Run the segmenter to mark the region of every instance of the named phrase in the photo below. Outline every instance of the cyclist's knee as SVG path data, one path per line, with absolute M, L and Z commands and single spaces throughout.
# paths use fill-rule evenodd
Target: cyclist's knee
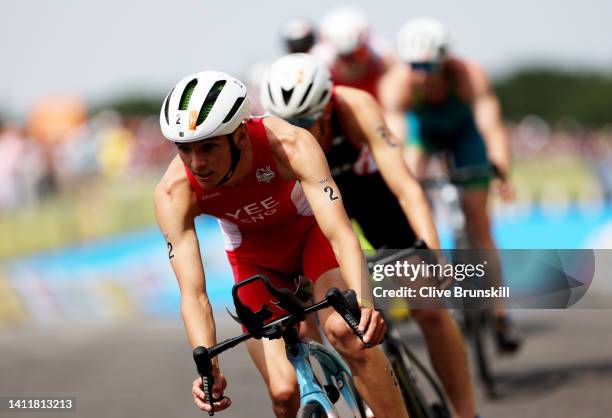
M 325 325 L 325 332 L 330 342 L 338 352 L 351 361 L 362 361 L 366 360 L 367 354 L 362 342 L 354 335 L 352 331 L 341 317 L 336 312 L 327 318 Z
M 411 309 L 411 315 L 419 325 L 423 329 L 443 329 L 443 325 L 449 320 L 451 319 L 448 311 L 440 309 Z
M 269 388 L 269 392 L 273 405 L 274 411 L 277 417 L 291 416 L 291 414 L 295 415 L 295 413 L 299 404 L 299 391 L 295 382 L 289 381 L 272 381 Z

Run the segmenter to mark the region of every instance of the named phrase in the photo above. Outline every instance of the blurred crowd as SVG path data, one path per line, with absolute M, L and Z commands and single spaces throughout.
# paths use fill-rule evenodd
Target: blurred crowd
M 609 163 L 612 158 L 612 125 L 602 129 L 590 129 L 571 122 L 553 127 L 543 119 L 534 115 L 523 118 L 519 123 L 509 125 L 509 130 L 514 157 L 525 159 L 534 159 L 566 155 L 580 156 L 589 162 L 594 164 L 605 161 Z
M 175 147 L 161 135 L 157 115 L 145 116 L 123 116 L 111 110 L 88 117 L 84 113 L 72 127 L 59 136 L 52 138 L 34 128 L 31 123 L 21 126 L 12 122 L 3 122 L 0 128 L 0 213 L 6 213 L 24 206 L 31 205 L 94 179 L 127 176 L 149 170 L 162 170 L 175 152 Z M 538 116 L 528 116 L 518 123 L 508 125 L 514 157 L 523 160 L 568 156 L 580 156 L 595 172 L 608 197 L 612 188 L 612 172 L 609 168 L 612 160 L 612 129 L 595 130 L 577 127 L 552 127 Z
M 607 202 L 612 202 L 612 125 L 601 129 L 591 129 L 580 126 L 574 122 L 552 127 L 544 120 L 537 116 L 532 115 L 524 118 L 518 123 L 509 125 L 510 142 L 515 160 L 530 161 L 539 161 L 543 159 L 564 158 L 576 160 L 586 166 L 591 175 L 596 181 L 588 186 L 591 191 L 595 190 L 595 196 Z M 556 194 L 567 194 L 567 191 L 557 190 Z
M 11 121 L 0 123 L 0 213 L 6 213 L 24 206 L 31 205 L 83 184 L 92 179 L 111 178 L 160 167 L 170 159 L 174 149 L 161 135 L 157 116 L 126 116 L 110 110 L 100 112 L 92 116 L 88 115 L 84 103 L 77 97 L 53 97 L 44 99 L 32 109 L 25 124 L 20 125 Z

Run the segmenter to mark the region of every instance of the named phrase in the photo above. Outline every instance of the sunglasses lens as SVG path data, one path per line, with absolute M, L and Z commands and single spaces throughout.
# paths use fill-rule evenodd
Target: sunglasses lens
M 302 128 L 306 128 L 304 129 L 311 127 L 316 121 L 316 119 L 308 118 L 298 118 L 296 119 L 289 119 L 288 122 L 293 125 Z
M 323 113 L 316 113 L 318 114 L 292 119 L 288 119 L 287 121 L 291 124 L 302 128 L 307 129 L 314 125 L 322 114 Z
M 411 68 L 416 71 L 423 71 L 428 73 L 432 73 L 436 71 L 439 67 L 438 63 L 434 62 L 413 62 L 411 63 L 410 64 Z

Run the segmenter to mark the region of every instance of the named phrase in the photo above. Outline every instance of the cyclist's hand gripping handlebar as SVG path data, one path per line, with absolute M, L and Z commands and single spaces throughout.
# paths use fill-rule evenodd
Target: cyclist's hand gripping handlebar
M 336 288 L 331 288 L 326 294 L 326 299 L 336 312 L 338 312 L 356 336 L 358 336 L 363 342 L 364 334 L 363 332 L 359 330 L 359 324 L 361 317 L 361 310 L 358 304 L 356 294 L 354 290 L 350 290 L 343 292 Z M 371 343 L 364 343 L 367 347 L 371 347 Z
M 222 399 L 214 399 L 212 391 L 213 391 L 214 380 L 212 363 L 209 351 L 205 347 L 199 346 L 193 350 L 193 355 L 197 368 L 198 373 L 202 380 L 202 386 L 208 402 L 211 406 L 211 410 L 208 414 L 212 417 L 214 414 L 214 403 L 220 401 Z

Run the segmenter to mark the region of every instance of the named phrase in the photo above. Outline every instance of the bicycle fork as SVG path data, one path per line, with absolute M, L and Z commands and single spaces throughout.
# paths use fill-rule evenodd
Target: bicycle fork
M 327 418 L 338 418 L 338 414 L 333 404 L 329 399 L 327 394 L 317 382 L 308 359 L 309 351 L 309 344 L 302 342 L 295 342 L 286 345 L 286 355 L 295 370 L 300 393 L 300 406 L 310 403 L 318 403 L 323 407 L 327 414 Z

